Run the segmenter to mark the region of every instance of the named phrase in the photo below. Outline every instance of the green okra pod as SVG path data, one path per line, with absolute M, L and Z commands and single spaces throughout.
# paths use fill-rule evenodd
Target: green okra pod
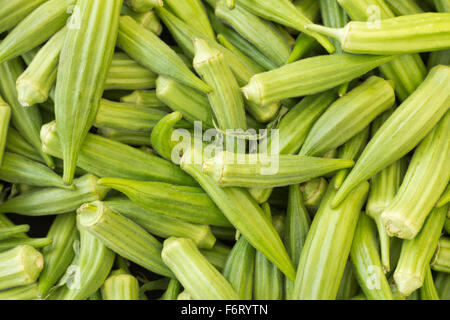
M 356 54 L 370 54 L 379 55 L 402 54 L 444 50 L 450 48 L 450 41 L 448 36 L 450 33 L 450 13 L 423 13 L 376 21 L 377 26 L 374 30 L 373 25 L 369 25 L 365 22 L 352 21 L 344 28 L 337 29 L 316 25 L 307 25 L 308 29 L 336 39 L 341 43 L 342 49 L 346 52 Z M 411 29 L 411 24 L 419 28 L 417 31 Z
M 446 204 L 450 202 L 450 184 L 449 184 L 446 189 L 442 194 L 440 199 L 439 200 L 436 205 L 438 207 L 444 206 Z
M 0 290 L 8 289 L 20 286 L 32 284 L 38 277 L 41 272 L 44 265 L 44 260 L 42 254 L 31 246 L 26 245 L 22 245 L 8 251 L 0 253 Z
M 147 132 L 142 132 L 123 130 L 103 127 L 98 129 L 99 134 L 104 137 L 115 141 L 124 144 L 135 146 L 150 146 L 150 139 L 151 133 Z
M 450 113 L 448 112 L 422 142 L 420 143 L 413 156 L 403 181 L 396 195 L 382 213 L 381 219 L 388 233 L 392 236 L 404 239 L 413 239 L 421 229 L 426 218 L 444 191 L 450 179 Z
M 351 246 L 361 209 L 366 199 L 369 188 L 369 184 L 365 182 L 361 184 L 337 207 L 333 209 L 331 206 L 331 201 L 336 193 L 332 181 L 313 221 L 300 257 L 294 289 L 293 297 L 296 299 L 335 299 L 338 291 L 340 282 L 351 250 Z
M 177 145 L 173 138 L 174 132 L 174 126 L 181 120 L 182 116 L 181 112 L 176 111 L 165 116 L 157 123 L 152 131 L 151 136 L 151 144 L 154 150 L 160 155 L 168 160 L 172 160 L 172 149 Z
M 356 78 L 379 66 L 393 59 L 393 56 L 371 56 L 340 54 L 335 55 L 318 56 L 301 60 L 270 71 L 258 74 L 252 77 L 247 85 L 241 89 L 247 99 L 261 105 L 265 105 L 275 101 L 305 95 L 313 94 L 333 88 Z
M 201 39 L 194 40 L 195 50 L 195 57 L 193 63 L 194 67 L 204 80 L 212 89 L 207 96 L 216 119 L 218 123 L 218 127 L 222 130 L 233 129 L 247 129 L 246 122 L 244 104 L 239 88 L 238 84 L 222 52 L 208 45 L 207 42 Z
M 334 48 L 330 41 L 325 37 L 306 28 L 311 22 L 302 12 L 295 7 L 295 5 L 288 0 L 282 0 L 278 1 L 276 6 L 274 6 L 271 0 L 238 0 L 237 3 L 251 12 L 261 17 L 305 33 L 314 38 L 330 53 L 334 52 Z
M 354 163 L 352 160 L 319 158 L 296 155 L 285 155 L 253 154 L 247 155 L 236 154 L 224 151 L 217 154 L 213 157 L 203 162 L 203 172 L 207 174 L 219 185 L 225 187 L 238 187 L 257 188 L 278 187 L 301 183 L 327 174 L 344 168 L 348 168 L 352 167 Z
M 66 36 L 62 47 L 58 70 L 56 89 L 55 106 L 56 126 L 63 153 L 64 166 L 63 179 L 66 184 L 71 184 L 74 176 L 77 162 L 82 144 L 95 118 L 103 92 L 108 70 L 110 66 L 118 33 L 120 10 L 123 0 L 100 1 L 96 0 L 80 0 L 76 3 L 80 21 L 78 28 L 68 28 Z
M 153 10 L 145 12 L 139 13 L 141 12 L 136 12 L 127 6 L 122 6 L 121 10 L 121 14 L 130 16 L 140 24 L 140 25 L 156 34 L 156 35 L 160 35 L 163 31 L 163 27 L 158 17 Z
M 147 12 L 155 7 L 158 7 L 163 6 L 163 0 L 125 0 L 125 3 L 133 10 L 137 12 Z
M 134 20 L 130 17 L 123 15 L 120 19 L 119 36 L 116 44 L 139 63 L 153 71 L 159 74 L 169 76 L 182 83 L 205 93 L 210 91 L 210 87 L 194 75 L 174 51 L 155 35 L 150 31 L 142 27 Z
M 75 3 L 75 0 L 51 0 L 42 4 L 20 22 L 7 36 L 0 44 L 0 63 L 4 62 L 17 57 L 42 43 L 52 36 L 64 26 L 69 16 L 69 7 Z
M 0 294 L 0 300 L 16 300 L 14 301 L 23 300 L 40 300 L 41 298 L 38 292 L 38 287 L 36 283 L 28 285 L 1 291 Z
M 102 178 L 100 181 L 101 184 L 115 189 L 123 193 L 140 206 L 152 212 L 191 222 L 208 224 L 222 226 L 229 226 L 230 224 L 208 195 L 200 187 L 183 186 L 173 185 L 159 182 L 141 181 L 113 178 Z
M 4 154 L 6 146 L 8 134 L 8 130 L 11 116 L 11 110 L 10 106 L 0 97 L 0 166 L 2 163 Z
M 423 286 L 420 289 L 420 299 L 423 300 L 440 300 L 439 295 L 436 289 L 434 282 L 432 273 L 430 267 L 426 267 L 426 273 Z
M 404 240 L 402 246 L 400 258 L 394 274 L 394 278 L 400 293 L 404 296 L 408 296 L 423 285 L 427 267 L 429 266 L 438 243 L 439 239 L 445 220 L 447 209 L 447 205 L 445 207 L 434 209 L 428 217 L 423 228 L 415 238 L 411 240 Z
M 193 240 L 199 248 L 206 249 L 210 249 L 214 246 L 216 239 L 208 225 L 203 225 L 192 223 L 179 219 L 153 212 L 145 209 L 133 202 L 127 199 L 117 198 L 113 198 L 104 202 L 107 207 L 131 220 L 135 222 L 152 234 L 164 238 L 168 238 L 172 236 L 188 238 Z
M 217 242 L 212 249 L 201 249 L 200 251 L 203 255 L 219 272 L 223 272 L 223 270 L 226 264 L 229 255 L 231 251 L 231 249 L 227 246 L 219 242 Z
M 393 300 L 393 295 L 383 269 L 377 245 L 375 230 L 375 226 L 369 217 L 364 213 L 362 213 L 359 218 L 354 237 L 350 254 L 356 273 L 359 284 L 368 300 Z
M 447 217 L 444 228 L 448 235 L 449 234 L 450 236 L 450 218 L 448 217 Z
M 320 5 L 318 1 L 312 0 L 294 0 L 293 2 L 296 8 L 302 12 L 309 20 L 314 21 L 318 20 L 320 17 L 321 12 L 320 9 Z
M 450 239 L 445 237 L 441 237 L 438 243 L 435 255 L 431 263 L 431 268 L 436 271 L 450 273 Z
M 101 289 L 101 292 L 103 300 L 139 300 L 139 284 L 137 279 L 131 275 L 127 274 L 119 274 L 117 275 L 113 275 L 106 279 Z
M 177 300 L 177 298 L 180 293 L 181 285 L 179 281 L 175 279 L 171 279 L 167 288 L 167 289 L 161 297 L 160 300 Z
M 2 80 L 0 83 L 0 92 L 10 107 L 12 115 L 11 120 L 12 125 L 16 128 L 28 143 L 32 145 L 34 149 L 38 151 L 41 156 L 49 167 L 53 167 L 54 164 L 50 156 L 49 156 L 42 151 L 42 145 L 39 139 L 39 132 L 41 124 L 39 110 L 36 108 L 23 108 L 18 100 L 18 96 L 15 84 L 18 77 L 23 71 L 23 67 L 18 59 L 14 59 L 1 64 L 0 65 L 0 77 Z
M 75 180 L 74 183 L 75 189 L 71 190 L 56 188 L 44 188 L 17 196 L 0 205 L 0 212 L 16 213 L 24 215 L 36 216 L 58 214 L 66 213 L 76 210 L 81 204 L 97 200 L 102 200 L 110 189 L 109 187 L 98 185 L 98 177 L 88 174 Z
M 211 230 L 213 234 L 217 239 L 229 241 L 235 241 L 236 239 L 236 230 L 232 227 L 225 227 L 211 226 Z
M 170 270 L 165 266 L 160 257 L 162 248 L 161 243 L 137 224 L 113 211 L 100 201 L 82 205 L 77 211 L 78 224 L 101 241 L 106 246 L 123 257 L 140 265 L 149 270 L 162 275 L 172 277 Z
M 5 148 L 7 152 L 15 153 L 16 154 L 21 155 L 29 159 L 42 163 L 45 162 L 36 149 L 35 149 L 19 134 L 15 128 L 9 126 L 7 137 L 6 144 Z
M 450 12 L 450 2 L 447 0 L 433 0 L 433 2 L 438 12 Z
M 349 20 L 347 14 L 343 8 L 339 4 L 336 0 L 319 0 L 320 7 L 320 11 L 322 16 L 323 24 L 328 27 L 335 28 L 340 28 L 345 27 Z M 342 50 L 338 41 L 332 38 L 331 37 L 331 42 L 336 49 L 336 53 L 342 53 Z
M 237 300 L 239 297 L 230 284 L 208 261 L 199 251 L 192 240 L 183 238 L 172 238 L 167 239 L 164 243 L 164 247 L 162 251 L 162 259 L 173 272 L 185 289 L 189 291 L 193 298 L 199 300 Z
M 20 238 L 13 238 L 0 241 L 0 252 L 7 250 L 12 249 L 18 246 L 25 245 L 27 245 L 37 249 L 42 248 L 52 243 L 52 239 L 48 238 L 34 238 L 22 237 Z
M 158 99 L 156 90 L 151 91 L 149 90 L 136 90 L 134 91 L 128 95 L 124 96 L 121 97 L 120 101 L 124 103 L 128 103 L 152 108 L 162 108 L 166 106 L 162 101 Z
M 387 109 L 393 106 L 395 102 L 395 95 L 394 90 L 389 82 L 379 77 L 374 76 L 332 104 L 322 116 L 316 122 L 309 133 L 299 154 L 307 156 L 321 156 L 327 152 L 338 147 L 366 128 L 377 116 Z
M 356 295 L 359 291 L 360 287 L 358 282 L 356 278 L 354 267 L 350 258 L 346 264 L 339 288 L 336 298 L 336 300 L 349 300 Z M 364 296 L 365 300 L 368 298 Z
M 435 281 L 436 290 L 438 291 L 439 296 L 441 300 L 450 300 L 450 275 L 446 273 L 444 273 L 438 272 Z
M 29 225 L 18 225 L 16 226 L 0 226 L 0 240 L 17 237 L 15 236 L 25 233 L 29 231 Z
M 423 13 L 424 12 L 422 9 L 415 0 L 385 0 L 386 3 L 390 8 L 397 16 L 408 15 Z
M 286 63 L 292 63 L 302 58 L 309 52 L 319 47 L 319 45 L 315 39 L 303 33 L 302 33 L 297 37 L 295 45 Z
M 30 14 L 34 10 L 42 4 L 49 0 L 15 0 L 2 3 L 2 7 L 0 11 L 0 34 L 10 29 L 16 25 Z
M 43 248 L 44 262 L 44 268 L 39 279 L 39 295 L 45 298 L 51 288 L 61 277 L 69 266 L 75 256 L 75 252 L 73 248 L 75 240 L 79 237 L 76 225 L 76 213 L 68 213 L 57 216 L 51 226 L 47 236 L 53 240 L 51 244 Z
M 185 185 L 197 185 L 193 179 L 174 164 L 155 155 L 150 154 L 121 143 L 93 134 L 88 134 L 82 146 L 77 166 L 100 177 L 115 177 L 129 179 L 155 181 L 153 180 L 165 181 L 176 184 Z M 63 157 L 58 135 L 55 129 L 55 123 L 53 122 L 43 126 L 41 130 L 41 137 L 45 151 L 59 158 Z
M 343 200 L 350 190 L 360 183 L 372 177 L 377 173 L 402 157 L 411 150 L 426 136 L 445 114 L 450 107 L 450 67 L 443 66 L 439 66 L 432 69 L 426 79 L 412 95 L 400 105 L 369 142 L 364 150 L 333 201 L 333 206 L 337 205 Z
M 245 189 L 237 188 L 221 188 L 207 175 L 202 172 L 202 167 L 201 163 L 203 159 L 202 151 L 196 148 L 193 148 L 185 152 L 181 160 L 181 168 L 195 178 L 223 213 L 230 222 L 255 248 L 261 252 L 278 267 L 288 277 L 293 280 L 295 276 L 295 271 L 284 246 L 279 236 L 271 223 L 265 217 L 260 207 Z

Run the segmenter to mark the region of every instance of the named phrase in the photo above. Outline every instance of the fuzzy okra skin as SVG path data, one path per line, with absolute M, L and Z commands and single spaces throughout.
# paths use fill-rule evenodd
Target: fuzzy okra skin
M 292 28 L 301 32 L 305 33 L 314 38 L 331 54 L 335 49 L 331 43 L 326 37 L 307 29 L 306 26 L 312 22 L 309 19 L 288 0 L 281 0 L 277 1 L 277 5 L 274 6 L 272 0 L 238 0 L 237 3 L 251 12 L 261 17 Z
M 411 96 L 400 105 L 383 125 L 369 142 L 356 163 L 349 175 L 344 182 L 334 200 L 332 206 L 338 205 L 355 186 L 364 181 L 372 177 L 377 173 L 402 157 L 414 148 L 433 128 L 445 114 L 450 107 L 450 67 L 444 66 L 437 66 L 431 70 L 426 79 Z
M 47 236 L 53 240 L 51 244 L 43 249 L 44 261 L 44 268 L 39 278 L 39 286 L 38 290 L 41 297 L 45 297 L 51 288 L 60 278 L 63 275 L 75 256 L 75 252 L 73 248 L 74 242 L 78 237 L 78 231 L 76 225 L 76 213 L 68 213 L 57 216 L 51 226 Z
M 106 279 L 101 289 L 101 293 L 103 300 L 139 300 L 139 284 L 137 279 L 131 275 L 127 274 L 119 274 L 117 275 L 113 275 Z
M 93 134 L 88 134 L 81 149 L 77 164 L 77 166 L 101 177 L 113 177 L 138 180 L 163 181 L 176 184 L 194 186 L 198 184 L 193 179 L 174 164 L 166 160 L 124 144 Z M 55 123 L 51 122 L 43 126 L 41 130 L 41 137 L 44 151 L 59 158 L 63 157 L 59 140 L 55 128 Z
M 443 237 L 439 240 L 435 256 L 431 264 L 431 266 L 433 270 L 441 272 L 450 273 L 450 238 Z
M 379 254 L 374 225 L 370 218 L 364 213 L 362 213 L 359 218 L 353 241 L 350 255 L 355 268 L 358 281 L 366 297 L 370 300 L 393 300 L 393 296 L 387 279 L 384 273 Z
M 6 289 L 31 284 L 36 280 L 41 272 L 44 265 L 44 260 L 42 254 L 31 246 L 23 245 L 22 246 L 18 246 L 11 250 L 0 253 L 0 291 Z
M 401 294 L 408 297 L 414 291 L 422 286 L 424 281 L 426 270 L 431 261 L 439 240 L 440 235 L 444 224 L 448 207 L 445 206 L 441 208 L 435 208 L 428 217 L 422 229 L 414 239 L 410 240 L 404 240 L 399 261 L 394 273 L 394 279 Z
M 143 208 L 135 203 L 127 199 L 117 198 L 113 198 L 104 202 L 107 207 L 131 220 L 135 222 L 152 234 L 164 238 L 168 238 L 172 236 L 192 239 L 200 249 L 210 249 L 214 246 L 216 239 L 211 230 L 210 226 L 192 223 L 176 218 L 156 213 Z
M 301 183 L 327 174 L 344 168 L 348 168 L 352 167 L 354 163 L 352 160 L 316 158 L 297 155 L 262 154 L 244 155 L 237 154 L 224 151 L 203 162 L 203 172 L 207 174 L 219 185 L 225 187 L 244 187 L 248 188 L 257 187 L 277 187 Z
M 0 11 L 0 34 L 10 29 L 22 21 L 26 17 L 34 10 L 42 4 L 49 0 L 14 0 L 2 3 L 2 7 Z
M 202 187 L 220 209 L 229 221 L 254 247 L 265 255 L 270 260 L 277 265 L 284 274 L 292 280 L 295 278 L 295 271 L 284 246 L 279 236 L 271 223 L 265 217 L 261 208 L 246 190 L 241 188 L 221 188 L 207 175 L 202 172 L 202 167 L 201 162 L 203 159 L 202 151 L 194 148 L 184 153 L 180 164 L 181 168 L 187 172 L 197 180 Z
M 410 163 L 404 179 L 396 195 L 384 210 L 381 217 L 388 234 L 405 239 L 411 239 L 415 237 L 420 230 L 426 218 L 444 191 L 450 179 L 450 112 L 448 112 L 421 143 L 416 150 Z
M 100 1 L 96 0 L 78 0 L 77 5 L 80 20 L 78 28 L 68 28 L 61 52 L 58 70 L 56 88 L 55 107 L 56 125 L 63 152 L 64 168 L 63 177 L 65 184 L 71 184 L 82 144 L 95 118 L 103 92 L 107 74 L 112 60 L 118 32 L 120 11 L 123 0 Z
M 306 156 L 321 156 L 327 152 L 338 147 L 360 132 L 372 122 L 376 117 L 395 103 L 395 95 L 394 90 L 389 82 L 379 77 L 373 76 L 356 88 L 332 104 L 313 126 L 306 139 L 299 154 Z
M 102 178 L 99 183 L 117 190 L 123 193 L 140 206 L 152 212 L 195 223 L 209 224 L 219 226 L 230 226 L 229 222 L 214 203 L 202 189 L 198 187 L 182 186 L 173 185 L 159 182 L 141 181 L 113 178 Z
M 11 109 L 9 105 L 4 101 L 3 100 L 1 96 L 0 97 L 0 166 L 2 163 L 4 154 L 6 146 L 8 134 L 8 130 L 11 116 Z
M 163 6 L 163 0 L 125 0 L 126 5 L 130 7 L 133 10 L 137 12 L 141 12 L 142 13 L 147 12 L 155 7 L 158 7 Z
M 172 77 L 176 80 L 182 83 L 207 94 L 210 90 L 209 86 L 193 74 L 176 53 L 165 43 L 150 31 L 142 27 L 134 20 L 130 17 L 126 16 L 121 16 L 119 23 L 119 35 L 117 41 L 117 45 L 139 63 L 148 68 L 156 73 Z
M 213 47 L 209 46 L 207 42 L 201 39 L 194 40 L 195 51 L 195 55 L 193 63 L 194 67 L 204 80 L 212 89 L 207 96 L 218 123 L 220 130 L 235 129 L 247 130 L 246 122 L 244 104 L 238 84 L 227 62 L 223 53 Z
M 384 55 L 414 53 L 444 50 L 450 48 L 450 13 L 423 13 L 376 21 L 378 27 L 374 28 L 365 22 L 352 21 L 345 28 L 337 29 L 329 28 L 318 25 L 308 25 L 307 28 L 311 30 L 337 39 L 341 44 L 342 49 L 346 52 L 356 54 L 365 54 Z M 411 28 L 412 24 L 416 28 Z
M 74 183 L 75 189 L 71 190 L 56 188 L 44 188 L 31 192 L 20 195 L 11 199 L 0 205 L 0 212 L 16 213 L 24 215 L 35 216 L 58 214 L 66 213 L 76 210 L 81 204 L 92 201 L 98 200 L 102 200 L 110 189 L 109 187 L 99 185 L 97 177 L 91 174 L 88 174 L 75 180 Z
M 91 203 L 87 203 L 81 206 L 77 211 L 77 219 L 79 226 L 87 231 L 100 240 L 104 245 L 125 258 L 138 264 L 151 271 L 162 275 L 171 277 L 173 276 L 169 269 L 165 266 L 160 257 L 162 248 L 161 243 L 147 232 L 141 227 L 132 221 L 113 211 L 100 201 L 96 201 Z
M 329 186 L 326 194 L 313 221 L 300 257 L 294 289 L 293 299 L 335 299 L 338 291 L 340 282 L 349 256 L 353 239 L 361 209 L 366 199 L 369 188 L 369 184 L 365 182 L 357 186 L 347 198 L 337 207 L 333 209 L 331 206 L 331 202 L 336 192 L 332 182 Z
M 340 54 L 335 55 L 321 56 L 313 57 L 301 60 L 267 72 L 254 75 L 246 86 L 241 89 L 247 99 L 261 105 L 265 105 L 278 100 L 300 96 L 313 94 L 333 88 L 354 79 L 383 64 L 392 60 L 394 56 L 371 56 Z
M 174 238 L 172 237 L 164 241 L 164 246 L 162 252 L 162 258 L 164 262 L 172 271 L 183 286 L 195 300 L 238 300 L 239 297 L 230 284 L 206 259 L 197 248 L 192 240 L 183 238 Z

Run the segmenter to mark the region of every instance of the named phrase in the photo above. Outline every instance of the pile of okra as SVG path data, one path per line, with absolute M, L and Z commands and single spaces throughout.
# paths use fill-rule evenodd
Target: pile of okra
M 450 0 L 0 0 L 0 300 L 235 300 L 450 300 Z

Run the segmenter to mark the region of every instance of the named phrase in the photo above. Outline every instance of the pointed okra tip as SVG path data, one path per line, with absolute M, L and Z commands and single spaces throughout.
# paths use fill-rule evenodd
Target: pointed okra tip
M 77 211 L 77 216 L 78 224 L 82 227 L 88 228 L 93 226 L 100 222 L 105 213 L 106 207 L 101 201 L 95 201 L 95 202 L 83 204 Z
M 194 42 L 194 46 L 195 56 L 193 62 L 193 66 L 198 66 L 204 64 L 208 64 L 208 63 L 222 55 L 222 53 L 218 50 L 214 48 L 205 40 L 200 38 L 196 38 L 193 42 Z

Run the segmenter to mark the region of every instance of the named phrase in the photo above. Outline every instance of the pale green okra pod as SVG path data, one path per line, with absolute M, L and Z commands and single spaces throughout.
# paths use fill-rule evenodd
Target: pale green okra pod
M 106 279 L 101 289 L 101 293 L 103 300 L 139 300 L 139 284 L 137 279 L 131 275 L 127 274 L 118 274 L 116 275 L 112 275 Z
M 441 272 L 450 273 L 450 238 L 445 237 L 441 237 L 441 239 L 439 240 L 435 255 L 431 263 L 431 266 L 433 270 Z
M 217 241 L 213 248 L 209 249 L 201 249 L 199 248 L 202 254 L 219 272 L 223 273 L 228 257 L 231 251 L 231 249 L 227 246 Z
M 1 96 L 0 97 L 0 166 L 2 163 L 4 154 L 7 141 L 8 134 L 8 130 L 11 116 L 11 109 L 9 105 L 4 101 L 3 100 Z
M 18 287 L 6 290 L 0 291 L 0 300 L 12 300 L 16 301 L 23 300 L 40 300 L 41 298 L 38 292 L 38 287 L 36 283 L 32 284 Z
M 147 29 L 158 35 L 162 34 L 163 27 L 158 17 L 153 10 L 145 12 L 139 13 L 141 12 L 136 12 L 127 6 L 123 5 L 121 9 L 121 15 L 126 15 L 130 16 L 135 20 L 142 26 Z
M 120 101 L 124 103 L 128 103 L 152 108 L 162 108 L 166 106 L 163 102 L 159 100 L 157 96 L 157 93 L 154 89 L 153 91 L 147 90 L 136 90 L 134 91 L 128 95 L 124 96 L 121 97 Z
M 430 267 L 427 267 L 426 273 L 423 286 L 420 289 L 420 299 L 423 300 L 440 300 L 439 295 L 436 289 L 434 282 L 432 273 Z
M 125 0 L 125 3 L 132 9 L 137 12 L 147 12 L 154 8 L 155 7 L 163 6 L 163 0 Z
M 2 240 L 10 238 L 14 238 L 29 231 L 29 225 L 19 225 L 15 226 L 0 226 L 0 240 Z
M 10 29 L 16 25 L 25 18 L 35 9 L 48 0 L 13 0 L 6 2 L 2 3 L 2 7 L 0 11 L 0 34 Z

